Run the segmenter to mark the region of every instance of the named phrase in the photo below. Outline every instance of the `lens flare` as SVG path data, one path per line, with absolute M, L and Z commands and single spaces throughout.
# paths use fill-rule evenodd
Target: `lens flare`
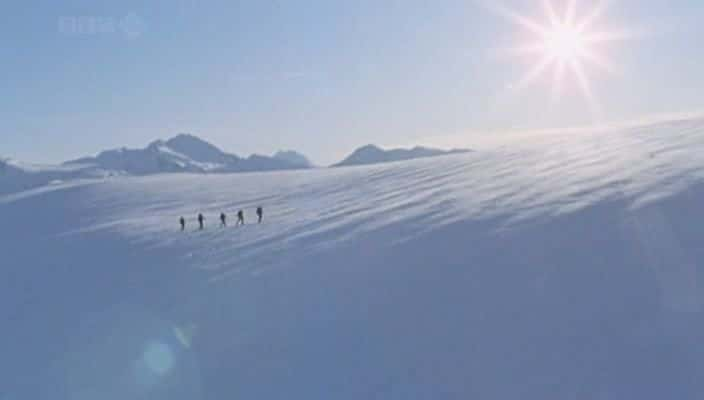
M 566 0 L 564 12 L 558 12 L 550 0 L 543 0 L 543 10 L 548 20 L 543 23 L 520 14 L 495 2 L 486 3 L 488 8 L 520 27 L 535 38 L 532 42 L 512 48 L 510 53 L 516 55 L 534 55 L 538 57 L 535 66 L 528 70 L 516 85 L 509 85 L 514 89 L 522 89 L 532 84 L 550 70 L 553 70 L 551 98 L 553 102 L 559 100 L 566 80 L 570 77 L 575 85 L 579 88 L 593 111 L 597 114 L 600 107 L 592 88 L 587 66 L 594 66 L 611 73 L 618 69 L 608 60 L 599 54 L 599 48 L 606 43 L 634 38 L 634 33 L 623 30 L 617 32 L 599 30 L 595 28 L 606 8 L 606 0 L 597 1 L 591 11 L 580 14 L 577 9 L 576 0 Z
M 149 370 L 158 375 L 163 376 L 173 369 L 175 361 L 175 357 L 171 348 L 166 344 L 159 342 L 153 342 L 148 345 L 144 353 L 143 358 L 144 363 L 149 369 Z

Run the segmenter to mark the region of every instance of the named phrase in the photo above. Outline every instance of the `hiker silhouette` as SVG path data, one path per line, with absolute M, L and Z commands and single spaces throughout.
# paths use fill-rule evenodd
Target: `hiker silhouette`
M 225 213 L 221 213 L 220 215 L 221 227 L 226 227 L 227 225 L 227 217 Z
M 204 229 L 204 223 L 205 217 L 201 214 L 198 215 L 199 229 L 202 230 Z
M 260 206 L 259 206 L 256 211 L 256 213 L 258 217 L 258 223 L 261 223 L 263 218 L 263 208 Z
M 243 210 L 239 210 L 237 214 L 238 219 L 237 221 L 237 225 L 245 225 L 244 214 Z

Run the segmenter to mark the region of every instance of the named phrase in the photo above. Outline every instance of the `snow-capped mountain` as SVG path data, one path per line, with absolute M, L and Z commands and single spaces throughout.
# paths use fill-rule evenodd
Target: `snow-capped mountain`
M 0 160 L 0 195 L 33 188 L 51 183 L 87 178 L 133 175 L 141 176 L 164 173 L 230 173 L 303 169 L 314 168 L 307 156 L 295 151 L 280 151 L 271 156 L 254 154 L 245 158 L 225 152 L 213 145 L 193 135 L 187 134 L 180 134 L 170 139 L 154 141 L 144 148 L 138 149 L 123 148 L 104 151 L 93 157 L 85 157 L 65 162 L 60 165 L 35 165 L 18 163 L 8 159 Z M 344 160 L 333 166 L 359 165 L 408 160 L 450 154 L 464 153 L 470 150 L 453 150 L 447 151 L 423 147 L 384 150 L 372 144 L 358 149 Z
M 279 151 L 274 154 L 273 158 L 285 161 L 294 165 L 300 166 L 302 168 L 311 168 L 315 165 L 304 155 L 298 152 L 290 150 L 285 151 Z
M 163 149 L 168 149 L 176 153 L 184 156 L 197 163 L 216 165 L 233 165 L 240 161 L 239 157 L 235 155 L 226 153 L 215 146 L 195 136 L 188 134 L 180 134 L 164 142 L 155 142 Z
M 472 151 L 463 149 L 443 150 L 417 146 L 411 149 L 397 149 L 385 150 L 377 146 L 370 144 L 357 149 L 345 159 L 333 166 L 347 166 L 373 164 L 422 158 L 453 154 L 466 153 Z
M 134 175 L 140 176 L 164 173 L 230 173 L 303 169 L 312 167 L 304 156 L 294 152 L 280 153 L 272 157 L 254 154 L 246 158 L 224 152 L 215 146 L 195 136 L 187 134 L 181 134 L 168 140 L 158 140 L 141 149 L 122 148 L 104 151 L 93 157 L 86 157 L 66 162 L 60 165 L 38 165 L 21 163 L 8 159 L 0 159 L 0 194 L 4 194 L 31 189 L 48 184 L 88 178 L 101 178 L 117 176 Z
M 158 173 L 189 172 L 210 172 L 214 173 L 264 171 L 298 169 L 307 167 L 279 158 L 257 155 L 253 155 L 247 158 L 241 158 L 233 154 L 226 153 L 215 146 L 195 136 L 186 134 L 181 134 L 166 141 L 161 140 L 153 142 L 143 149 L 121 149 L 105 151 L 96 156 L 70 161 L 66 165 L 94 165 L 106 170 L 122 171 L 132 175 L 146 175 Z
M 144 175 L 169 172 L 201 172 L 210 164 L 201 164 L 169 148 L 161 140 L 152 143 L 143 149 L 131 149 L 125 148 L 105 151 L 94 157 L 88 157 L 63 163 L 66 165 L 81 165 L 85 167 L 95 167 L 122 172 L 133 175 Z

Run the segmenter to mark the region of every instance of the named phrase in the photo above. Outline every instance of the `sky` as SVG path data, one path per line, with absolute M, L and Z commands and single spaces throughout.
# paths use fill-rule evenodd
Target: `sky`
M 592 48 L 609 67 L 583 63 L 592 98 L 587 97 L 575 74 L 565 73 L 559 98 L 555 100 L 552 68 L 523 85 L 522 80 L 541 59 L 541 54 L 520 54 L 512 50 L 535 39 L 535 34 L 506 16 L 506 9 L 549 27 L 544 0 L 437 0 L 340 0 L 183 0 L 115 1 L 5 0 L 0 7 L 0 155 L 30 162 L 57 162 L 117 147 L 143 147 L 152 141 L 182 133 L 192 133 L 238 155 L 274 153 L 278 149 L 297 149 L 321 165 L 337 161 L 355 148 L 370 143 L 385 145 L 433 144 L 433 137 L 456 137 L 469 147 L 512 137 L 511 132 L 583 126 L 636 119 L 659 114 L 704 110 L 704 56 L 699 43 L 704 36 L 704 3 L 700 0 L 611 0 L 590 31 L 624 32 L 617 40 L 593 44 Z M 576 0 L 576 21 L 590 14 L 599 0 Z M 552 0 L 554 9 L 562 15 L 569 0 Z

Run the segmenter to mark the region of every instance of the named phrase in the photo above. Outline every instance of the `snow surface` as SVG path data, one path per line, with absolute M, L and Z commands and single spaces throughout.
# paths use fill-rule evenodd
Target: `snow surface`
M 0 159 L 0 195 L 4 195 L 33 189 L 41 186 L 54 184 L 58 182 L 79 180 L 84 179 L 108 178 L 117 175 L 121 173 L 114 171 L 107 171 L 99 168 L 76 164 L 72 165 L 44 165 L 24 163 L 9 159 Z
M 487 151 L 356 168 L 222 175 L 160 175 L 62 184 L 0 198 L 1 231 L 0 312 L 3 321 L 0 348 L 0 399 L 505 399 L 700 399 L 704 393 L 704 321 L 701 273 L 704 266 L 704 120 L 690 119 L 613 131 L 550 136 Z M 256 206 L 265 206 L 265 224 L 217 229 L 217 214 L 245 208 L 250 223 Z M 193 218 L 199 212 L 206 213 L 207 230 L 197 232 Z M 189 217 L 187 233 L 178 232 L 178 217 Z

